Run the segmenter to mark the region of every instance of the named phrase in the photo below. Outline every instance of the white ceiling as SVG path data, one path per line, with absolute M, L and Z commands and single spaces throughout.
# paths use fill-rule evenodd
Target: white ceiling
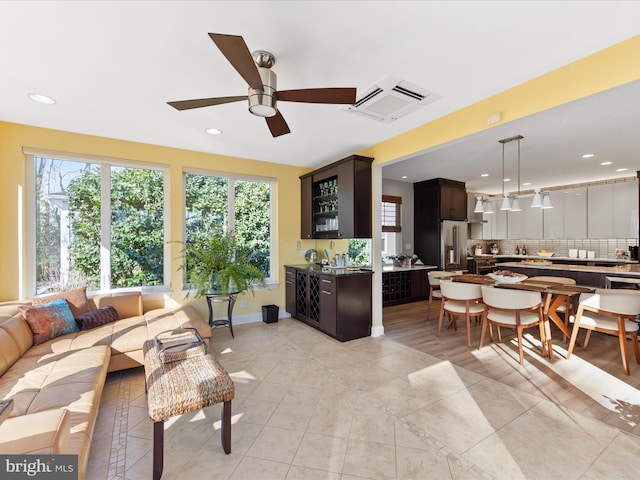
M 321 166 L 435 119 L 640 33 L 640 2 L 592 1 L 515 2 L 459 1 L 89 1 L 0 1 L 0 120 L 113 138 L 308 167 Z M 576 114 L 567 110 L 563 116 L 540 122 L 546 113 L 489 131 L 434 152 L 411 164 L 409 181 L 442 176 L 467 182 L 470 188 L 492 193 L 501 168 L 499 139 L 522 133 L 523 178 L 543 184 L 552 174 L 554 183 L 574 183 L 590 176 L 587 162 L 578 165 L 567 160 L 587 150 L 638 171 L 638 109 L 638 84 L 629 99 L 613 105 L 607 101 Z M 265 49 L 275 54 L 279 88 L 356 87 L 360 93 L 385 75 L 393 75 L 438 94 L 443 98 L 388 125 L 345 112 L 334 106 L 283 102 L 278 105 L 293 133 L 273 139 L 263 119 L 250 115 L 242 102 L 180 112 L 167 105 L 166 101 L 246 94 L 246 84 L 208 37 L 208 32 L 242 35 L 251 50 Z M 33 92 L 49 95 L 58 101 L 52 106 L 37 104 L 26 97 Z M 401 165 L 385 167 L 385 176 L 399 179 Z M 203 131 L 211 126 L 224 130 L 221 136 L 210 136 Z M 485 171 L 493 176 L 488 184 L 478 182 L 479 174 Z M 589 130 L 592 117 L 598 124 L 597 134 Z M 626 148 L 620 153 L 609 149 L 614 145 Z M 566 133 L 558 138 L 549 135 L 554 131 Z M 610 129 L 619 136 L 605 136 Z M 621 129 L 626 124 L 634 133 Z

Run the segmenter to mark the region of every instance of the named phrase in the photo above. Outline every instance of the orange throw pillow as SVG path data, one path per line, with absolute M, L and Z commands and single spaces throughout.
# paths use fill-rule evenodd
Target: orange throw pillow
M 79 288 L 42 297 L 36 297 L 32 299 L 32 304 L 37 305 L 46 304 L 58 299 L 64 299 L 66 300 L 73 315 L 76 318 L 92 309 L 86 295 L 86 287 Z

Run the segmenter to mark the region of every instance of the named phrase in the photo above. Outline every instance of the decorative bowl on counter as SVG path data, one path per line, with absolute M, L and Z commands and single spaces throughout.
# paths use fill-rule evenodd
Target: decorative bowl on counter
M 494 280 L 499 283 L 517 283 L 522 281 L 528 278 L 526 275 L 510 272 L 501 271 L 508 274 L 493 273 L 489 273 L 488 276 Z
M 537 252 L 537 255 L 544 258 L 549 258 L 553 256 L 555 252 L 551 251 L 545 250 L 541 250 Z
M 526 259 L 522 261 L 522 263 L 535 265 L 542 266 L 548 266 L 553 264 L 553 262 L 544 258 L 535 258 L 531 259 Z

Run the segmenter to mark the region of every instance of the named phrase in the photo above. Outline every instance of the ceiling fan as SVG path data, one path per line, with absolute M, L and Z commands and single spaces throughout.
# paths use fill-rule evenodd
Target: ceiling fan
M 242 37 L 233 35 L 209 33 L 210 37 L 230 63 L 247 83 L 249 87 L 247 96 L 233 96 L 166 102 L 178 110 L 184 110 L 224 104 L 249 99 L 249 111 L 256 116 L 264 117 L 273 137 L 289 134 L 290 130 L 284 118 L 277 108 L 277 101 L 329 104 L 353 104 L 356 100 L 356 88 L 319 88 L 277 91 L 277 76 L 270 68 L 275 64 L 275 58 L 271 53 L 259 50 L 251 53 Z

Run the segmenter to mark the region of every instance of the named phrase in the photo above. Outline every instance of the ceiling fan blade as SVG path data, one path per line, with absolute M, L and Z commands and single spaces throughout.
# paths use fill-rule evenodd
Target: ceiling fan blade
M 230 63 L 238 72 L 250 87 L 256 90 L 263 90 L 263 84 L 259 72 L 251 54 L 243 38 L 240 36 L 221 34 L 209 33 L 210 37 Z
M 274 138 L 283 135 L 290 133 L 290 130 L 284 118 L 278 110 L 275 116 L 269 117 L 265 117 L 266 121 L 271 133 Z
M 317 88 L 313 89 L 304 89 L 277 91 L 277 101 L 303 102 L 308 103 L 339 104 L 352 104 L 356 102 L 356 88 Z
M 211 98 L 197 99 L 180 101 L 166 102 L 171 106 L 181 111 L 191 109 L 204 107 L 218 105 L 235 102 L 248 99 L 248 96 L 233 96 L 229 97 L 223 97 Z

